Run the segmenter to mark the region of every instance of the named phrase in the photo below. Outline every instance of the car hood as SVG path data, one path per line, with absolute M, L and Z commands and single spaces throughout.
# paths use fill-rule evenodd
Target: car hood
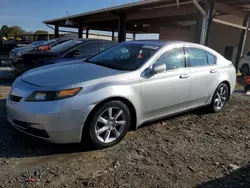
M 35 49 L 35 47 L 31 46 L 26 46 L 28 47 L 24 47 L 16 48 L 15 51 L 18 52 L 26 52 L 31 51 Z
M 126 71 L 122 71 L 111 69 L 93 64 L 87 63 L 82 61 L 78 61 L 74 63 L 73 62 L 61 63 L 55 66 L 51 65 L 36 69 L 32 71 L 30 71 L 22 76 L 22 80 L 31 84 L 43 87 L 58 86 L 63 86 L 85 82 L 97 79 L 116 75 L 120 74 Z
M 24 46 L 22 47 L 18 47 L 13 50 L 17 50 L 15 51 L 23 50 L 35 48 L 32 46 Z

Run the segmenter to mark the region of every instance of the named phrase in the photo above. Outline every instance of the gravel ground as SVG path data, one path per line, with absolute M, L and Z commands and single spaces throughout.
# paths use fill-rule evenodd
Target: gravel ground
M 103 150 L 87 151 L 87 145 L 55 145 L 23 134 L 17 131 L 5 121 L 5 101 L 12 81 L 0 79 L 0 173 L 0 188 L 5 187 L 10 188 L 15 187 L 45 187 L 49 188 L 64 187 L 121 187 L 125 188 L 134 187 L 196 187 L 200 188 L 207 187 L 211 188 L 222 187 L 250 187 L 250 168 L 249 164 L 250 148 L 250 128 L 249 124 L 250 116 L 250 97 L 238 92 L 233 95 L 227 108 L 222 113 L 212 114 L 205 109 L 200 109 L 145 125 L 134 132 L 129 132 L 123 141 L 114 147 Z

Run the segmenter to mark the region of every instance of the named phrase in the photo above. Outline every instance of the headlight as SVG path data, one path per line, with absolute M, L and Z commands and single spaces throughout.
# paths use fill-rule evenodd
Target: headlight
M 30 102 L 33 101 L 52 101 L 56 100 L 63 99 L 75 96 L 76 95 L 82 90 L 81 86 L 80 88 L 74 88 L 65 90 L 55 91 L 37 91 L 33 92 L 30 96 L 27 97 L 26 101 Z

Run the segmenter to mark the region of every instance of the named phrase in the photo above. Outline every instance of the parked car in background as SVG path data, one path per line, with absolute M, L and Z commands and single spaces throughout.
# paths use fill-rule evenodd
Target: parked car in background
M 250 52 L 247 53 L 247 54 L 242 57 L 241 58 L 240 63 L 239 61 L 239 66 L 238 66 L 240 71 L 243 76 L 245 76 L 249 74 L 250 72 Z
M 236 72 L 232 63 L 210 48 L 196 44 L 183 42 L 141 41 L 131 41 L 122 43 L 108 49 L 86 60 L 73 63 L 63 63 L 56 66 L 46 66 L 31 70 L 15 80 L 7 101 L 7 117 L 9 122 L 20 131 L 55 143 L 77 143 L 88 139 L 88 144 L 92 143 L 97 149 L 111 146 L 119 142 L 126 134 L 129 129 L 135 129 L 143 123 L 199 107 L 208 106 L 212 111 L 217 112 L 223 110 L 235 88 L 236 78 Z
M 38 43 L 43 43 L 47 41 L 43 40 L 37 40 L 39 41 L 35 41 L 29 44 L 19 44 L 16 46 L 17 48 L 21 47 L 34 46 L 40 44 Z
M 30 69 L 46 65 L 62 62 L 79 59 L 83 59 L 87 57 L 89 57 L 98 53 L 116 44 L 116 42 L 104 40 L 94 39 L 78 39 L 74 40 L 69 40 L 52 48 L 48 51 L 43 52 L 39 51 L 26 53 L 22 55 L 22 57 L 12 64 L 12 69 L 15 74 L 15 75 L 19 75 Z
M 71 39 L 51 39 L 53 40 L 45 41 L 41 41 L 41 42 L 36 41 L 25 47 L 21 47 L 13 49 L 10 53 L 10 59 L 14 62 L 21 59 L 23 55 L 29 52 L 34 51 L 38 51 L 44 47 L 52 46 L 52 47 L 67 41 Z

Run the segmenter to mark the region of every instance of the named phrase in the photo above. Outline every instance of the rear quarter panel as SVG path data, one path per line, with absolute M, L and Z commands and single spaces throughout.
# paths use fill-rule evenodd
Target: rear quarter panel
M 230 94 L 232 94 L 235 89 L 236 83 L 236 70 L 233 64 L 229 61 L 225 59 L 221 59 L 219 63 L 218 64 L 219 73 L 218 80 L 218 84 L 219 84 L 226 81 L 229 82 L 230 86 Z

